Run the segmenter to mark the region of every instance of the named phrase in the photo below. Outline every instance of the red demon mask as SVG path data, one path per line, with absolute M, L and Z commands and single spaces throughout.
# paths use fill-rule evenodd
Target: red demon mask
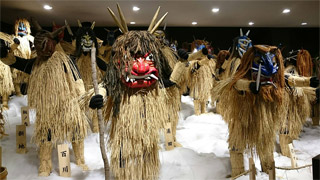
M 134 55 L 134 62 L 133 60 L 132 68 L 130 72 L 128 72 L 129 70 L 127 66 L 125 69 L 127 75 L 126 77 L 122 77 L 122 82 L 127 86 L 131 88 L 141 88 L 148 87 L 155 83 L 158 79 L 158 71 L 154 64 L 153 56 L 151 53 L 147 53 L 144 55 L 138 54 Z

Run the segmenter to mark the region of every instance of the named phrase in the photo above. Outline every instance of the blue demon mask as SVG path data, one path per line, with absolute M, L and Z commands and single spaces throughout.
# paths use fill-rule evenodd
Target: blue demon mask
M 261 75 L 265 76 L 266 77 L 270 77 L 278 72 L 278 68 L 279 68 L 275 60 L 275 54 L 268 52 L 264 54 L 260 52 L 256 52 L 255 57 L 255 58 L 252 64 L 252 68 L 253 72 L 257 72 L 258 74 L 259 68 L 260 63 L 261 65 Z
M 244 36 L 241 28 L 240 30 L 240 36 L 239 36 L 236 48 L 237 49 L 240 56 L 242 58 L 245 52 L 251 47 L 252 47 L 252 43 L 249 37 L 248 36 L 250 32 L 250 29 Z
M 21 36 L 26 36 L 27 34 L 27 28 L 23 22 L 19 22 L 18 31 L 18 35 Z

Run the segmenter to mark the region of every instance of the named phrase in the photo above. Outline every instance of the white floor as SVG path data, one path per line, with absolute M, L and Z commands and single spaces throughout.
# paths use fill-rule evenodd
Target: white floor
M 231 173 L 227 140 L 228 136 L 228 131 L 226 123 L 222 120 L 221 116 L 213 113 L 210 105 L 208 108 L 209 113 L 198 116 L 194 116 L 193 103 L 191 97 L 182 97 L 182 108 L 177 133 L 177 140 L 182 144 L 183 148 L 176 148 L 171 151 L 164 151 L 163 136 L 159 154 L 161 161 L 161 165 L 160 180 L 224 180 Z M 37 153 L 35 145 L 29 143 L 32 133 L 34 120 L 32 120 L 32 125 L 27 128 L 28 154 L 19 154 L 15 153 L 15 138 L 16 125 L 20 124 L 20 107 L 27 104 L 26 97 L 12 97 L 9 103 L 10 109 L 5 112 L 7 117 L 6 132 L 10 135 L 0 140 L 3 153 L 3 164 L 8 170 L 8 180 L 33 180 L 40 179 L 47 180 L 72 179 L 76 180 L 89 179 L 101 180 L 104 179 L 103 162 L 101 157 L 97 134 L 90 134 L 85 141 L 85 159 L 87 164 L 91 170 L 83 173 L 80 168 L 75 165 L 73 155 L 71 150 L 71 168 L 72 178 L 59 177 L 58 168 L 57 151 L 53 150 L 53 171 L 49 177 L 38 177 L 37 171 L 38 163 Z M 320 127 L 313 127 L 309 126 L 304 128 L 299 140 L 293 141 L 298 159 L 298 166 L 302 166 L 307 164 L 311 164 L 312 158 L 320 153 Z M 305 169 L 287 171 L 281 170 L 276 170 L 276 175 L 277 179 L 293 180 L 312 180 L 312 168 L 303 168 Z M 279 154 L 278 145 L 275 154 L 274 152 L 276 166 L 291 166 L 290 159 Z M 257 170 L 257 180 L 269 179 L 266 174 L 260 172 L 260 167 L 259 160 L 254 158 Z M 238 178 L 238 180 L 249 180 L 249 175 Z M 248 159 L 245 155 L 245 166 L 248 170 Z

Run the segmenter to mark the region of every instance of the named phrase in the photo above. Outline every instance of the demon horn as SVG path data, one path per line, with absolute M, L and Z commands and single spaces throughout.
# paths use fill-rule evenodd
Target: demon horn
M 160 10 L 160 5 L 154 15 L 153 19 L 152 19 L 148 29 L 149 33 L 151 31 L 155 23 L 155 22 Z
M 128 32 L 128 29 L 125 18 L 120 7 L 118 3 L 117 2 L 117 7 L 121 22 L 123 29 L 124 27 L 125 32 Z
M 241 27 L 240 30 L 240 36 L 243 36 L 243 32 Z
M 248 30 L 246 34 L 246 36 L 248 36 L 250 32 L 250 30 Z
M 79 26 L 81 29 L 82 25 L 79 19 L 77 20 L 78 24 L 78 28 Z
M 152 34 L 153 34 L 163 21 L 167 15 L 168 13 L 167 11 L 162 17 L 156 24 L 150 32 Z
M 93 30 L 95 26 L 95 22 L 94 20 L 91 26 L 92 31 Z
M 113 18 L 117 25 L 120 29 L 122 33 L 125 33 L 125 31 L 121 24 L 117 18 L 112 10 L 108 7 L 109 8 L 107 8 L 110 14 Z

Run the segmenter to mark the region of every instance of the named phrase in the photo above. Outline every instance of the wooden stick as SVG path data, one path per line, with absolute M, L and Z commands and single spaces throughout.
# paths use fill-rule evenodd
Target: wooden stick
M 250 169 L 249 178 L 251 180 L 256 180 L 256 170 L 254 162 L 252 157 L 250 158 L 249 159 L 249 171 Z
M 294 167 L 275 167 L 276 169 L 287 170 L 296 170 L 308 167 L 311 167 L 313 165 L 311 164 L 307 164 L 309 165 L 300 166 L 302 167 L 298 167 L 292 168 Z
M 269 180 L 275 180 L 276 178 L 275 166 L 275 162 L 273 160 L 271 168 L 269 171 Z
M 109 166 L 108 159 L 106 153 L 104 139 L 104 124 L 103 120 L 102 111 L 101 109 L 97 109 L 99 126 L 99 132 L 100 148 L 102 156 L 104 163 L 105 176 L 105 180 L 109 179 Z M 94 43 L 91 50 L 91 60 L 92 72 L 92 76 L 94 88 L 95 95 L 99 94 L 99 90 L 98 85 L 96 67 L 96 49 L 94 45 Z

